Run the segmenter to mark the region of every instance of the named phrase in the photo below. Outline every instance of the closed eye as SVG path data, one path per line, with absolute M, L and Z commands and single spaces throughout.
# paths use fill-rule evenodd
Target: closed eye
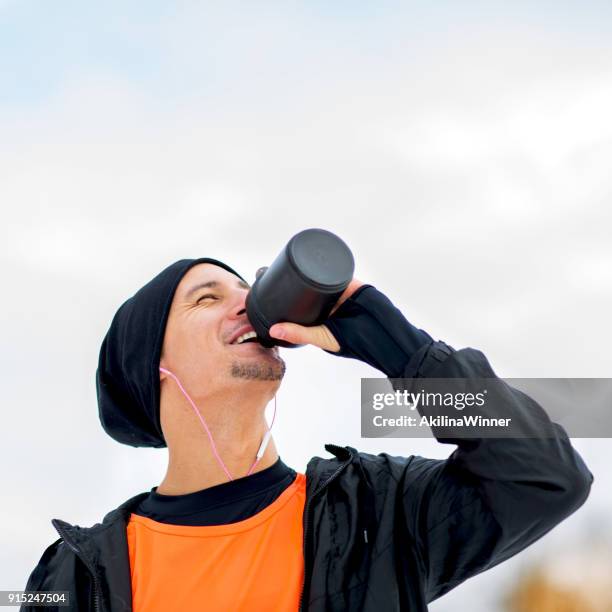
M 218 297 L 212 294 L 208 294 L 204 295 L 199 298 L 198 297 L 197 303 L 198 303 L 202 300 L 209 298 L 216 300 L 218 299 Z

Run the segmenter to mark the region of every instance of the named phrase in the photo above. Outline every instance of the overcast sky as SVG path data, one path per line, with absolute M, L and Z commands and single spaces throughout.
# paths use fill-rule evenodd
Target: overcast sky
M 612 13 L 607 2 L 343 2 L 108 2 L 101 4 L 0 0 L 0 253 L 3 275 L 1 376 L 3 393 L 2 504 L 1 589 L 21 588 L 45 548 L 57 538 L 50 518 L 91 526 L 128 497 L 159 484 L 165 471 L 166 450 L 124 448 L 105 435 L 97 419 L 94 377 L 100 343 L 118 306 L 165 266 L 181 257 L 211 256 L 225 261 L 252 281 L 256 268 L 270 263 L 293 234 L 307 227 L 321 227 L 339 234 L 355 252 L 356 276 L 385 292 L 413 323 L 458 348 L 470 345 L 485 352 L 499 376 L 604 377 L 612 375 L 609 314 L 612 310 L 612 62 Z M 284 352 L 288 370 L 279 394 L 274 436 L 281 459 L 302 473 L 311 455 L 327 456 L 323 443 L 349 444 L 366 452 L 445 457 L 455 448 L 425 440 L 360 439 L 360 377 L 381 375 L 367 366 L 308 347 Z M 610 532 L 609 439 L 575 441 L 596 478 L 592 494 L 584 508 L 519 557 L 471 581 L 430 607 L 435 612 L 463 609 L 491 612 L 519 570 L 538 557 L 571 553 L 592 533 Z

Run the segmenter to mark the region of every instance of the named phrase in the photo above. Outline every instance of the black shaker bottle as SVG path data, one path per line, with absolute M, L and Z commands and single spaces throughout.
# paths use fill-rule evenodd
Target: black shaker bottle
M 271 265 L 263 273 L 258 275 L 246 298 L 247 316 L 257 335 L 258 342 L 268 348 L 274 346 L 293 347 L 302 346 L 271 337 L 268 331 L 273 324 L 281 322 L 292 322 L 308 326 L 321 324 L 327 319 L 335 304 L 352 279 L 354 271 L 354 258 L 348 246 L 335 234 L 324 229 L 311 228 L 302 231 L 293 236 Z

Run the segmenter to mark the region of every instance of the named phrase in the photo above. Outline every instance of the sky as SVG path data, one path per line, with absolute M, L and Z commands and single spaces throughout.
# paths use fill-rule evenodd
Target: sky
M 308 227 L 323 227 L 341 236 L 356 255 L 356 277 L 376 286 L 393 300 L 410 321 L 457 348 L 471 346 L 484 351 L 498 374 L 507 377 L 608 377 L 612 371 L 609 316 L 612 306 L 612 119 L 612 23 L 608 2 L 335 2 L 145 2 L 99 4 L 0 0 L 0 256 L 5 284 L 0 320 L 4 442 L 0 452 L 2 484 L 10 502 L 2 505 L 1 589 L 21 588 L 45 548 L 57 538 L 51 517 L 89 526 L 128 497 L 157 485 L 165 472 L 166 450 L 124 448 L 105 435 L 97 419 L 94 377 L 100 343 L 118 306 L 170 262 L 187 256 L 220 258 L 252 281 L 257 267 L 270 264 L 292 235 Z M 360 439 L 358 407 L 361 377 L 380 375 L 367 365 L 306 347 L 284 352 L 288 370 L 279 393 L 274 438 L 282 460 L 301 472 L 312 455 L 327 456 L 324 443 L 348 444 L 366 452 L 445 457 L 454 449 L 431 440 Z M 469 602 L 475 612 L 501 610 L 500 596 L 530 563 L 547 557 L 571 556 L 593 538 L 611 537 L 611 476 L 606 473 L 611 440 L 583 439 L 574 441 L 596 478 L 591 496 L 583 508 L 520 556 L 470 581 L 430 607 L 435 612 L 460 609 Z

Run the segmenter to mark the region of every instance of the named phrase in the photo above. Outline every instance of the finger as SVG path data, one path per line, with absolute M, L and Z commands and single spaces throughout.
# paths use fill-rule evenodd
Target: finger
M 340 346 L 331 332 L 325 325 L 311 326 L 304 326 L 294 323 L 284 322 L 281 324 L 276 324 L 271 327 L 269 331 L 271 336 L 295 344 L 309 344 L 325 350 L 336 352 L 340 351 Z

